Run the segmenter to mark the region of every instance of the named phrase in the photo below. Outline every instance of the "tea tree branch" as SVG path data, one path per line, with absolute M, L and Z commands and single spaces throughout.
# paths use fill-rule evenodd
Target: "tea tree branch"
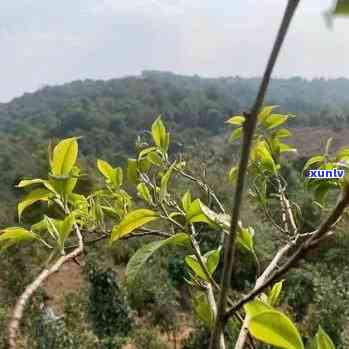
M 249 159 L 253 136 L 256 125 L 258 113 L 263 104 L 266 93 L 271 77 L 272 72 L 276 62 L 290 24 L 300 0 L 289 0 L 271 53 L 269 58 L 255 102 L 250 113 L 246 113 L 246 119 L 243 130 L 243 140 L 241 150 L 241 155 L 236 186 L 235 188 L 234 203 L 231 218 L 230 233 L 224 237 L 224 266 L 221 284 L 221 291 L 218 305 L 216 322 L 211 336 L 210 349 L 217 349 L 218 340 L 223 329 L 224 321 L 224 316 L 227 300 L 228 289 L 230 288 L 231 278 L 234 260 L 236 234 L 242 201 L 247 167 Z
M 349 189 L 347 185 L 345 189 L 342 197 L 328 217 L 321 225 L 318 230 L 309 235 L 308 239 L 302 242 L 296 250 L 280 268 L 276 270 L 261 284 L 244 297 L 234 306 L 228 310 L 225 316 L 226 321 L 233 313 L 241 308 L 246 303 L 253 299 L 267 288 L 272 285 L 272 283 L 282 276 L 287 272 L 305 256 L 307 252 L 319 244 L 329 234 L 331 229 L 342 215 L 349 204 Z M 294 244 L 304 235 L 302 234 L 295 238 Z

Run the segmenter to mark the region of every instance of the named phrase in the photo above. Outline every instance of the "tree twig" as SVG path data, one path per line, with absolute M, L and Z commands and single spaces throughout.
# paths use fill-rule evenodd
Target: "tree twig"
M 278 189 L 278 190 L 280 197 L 280 202 L 282 210 L 282 217 L 285 227 L 286 232 L 290 235 L 296 236 L 297 234 L 297 227 L 291 206 L 286 193 L 286 186 L 287 185 L 283 186 L 279 177 L 277 177 Z M 289 225 L 292 230 L 290 232 Z
M 168 238 L 172 235 L 158 230 L 157 230 L 150 229 L 142 227 L 144 228 L 139 228 L 133 233 L 131 233 L 120 238 L 119 240 L 126 240 L 139 237 L 150 236 L 156 236 Z M 86 240 L 84 241 L 84 245 L 90 245 L 95 243 L 106 239 L 110 237 L 110 233 L 108 232 L 99 232 L 101 235 L 93 239 Z M 70 250 L 75 248 L 78 247 L 78 244 L 72 244 L 74 245 L 69 245 L 65 247 L 65 250 Z M 94 232 L 93 231 L 88 233 L 90 234 Z
M 208 185 L 201 180 L 197 178 L 182 170 L 175 170 L 184 177 L 196 183 L 197 183 L 198 186 L 210 196 L 217 205 L 221 213 L 225 213 L 225 210 L 223 205 L 215 193 L 211 189 Z
M 277 269 L 280 262 L 287 254 L 290 250 L 293 245 L 289 243 L 279 250 L 272 260 L 268 266 L 257 280 L 254 289 L 258 288 L 262 284 L 263 284 L 266 279 Z M 235 345 L 235 349 L 243 349 L 248 336 L 249 319 L 246 315 L 237 340 Z
M 245 304 L 261 293 L 275 281 L 282 276 L 307 254 L 307 252 L 319 244 L 325 237 L 333 235 L 329 235 L 331 229 L 336 223 L 343 213 L 345 209 L 349 204 L 349 187 L 347 186 L 344 190 L 342 197 L 339 201 L 336 206 L 327 218 L 315 232 L 311 233 L 307 239 L 301 243 L 297 249 L 281 267 L 273 272 L 264 282 L 249 293 L 227 311 L 224 317 L 225 321 Z M 299 239 L 305 235 L 300 233 L 293 243 L 296 244 Z
M 293 16 L 300 0 L 289 0 L 271 53 L 268 61 L 254 105 L 250 113 L 246 114 L 246 119 L 244 123 L 243 134 L 243 140 L 241 148 L 241 155 L 238 173 L 237 183 L 235 188 L 234 203 L 231 218 L 230 233 L 224 237 L 224 264 L 221 285 L 221 290 L 214 329 L 212 332 L 210 343 L 210 349 L 216 349 L 218 344 L 218 340 L 223 329 L 224 323 L 224 316 L 227 300 L 227 296 L 231 281 L 231 276 L 234 262 L 236 234 L 243 194 L 247 167 L 249 159 L 253 136 L 256 125 L 258 113 L 263 104 L 266 92 L 270 81 L 271 75 Z
M 260 203 L 263 209 L 265 215 L 269 220 L 272 225 L 278 230 L 282 233 L 284 234 L 286 231 L 278 224 L 276 222 L 272 216 L 270 212 L 264 202 L 262 202 Z M 253 186 L 255 191 L 260 198 L 261 196 L 261 194 L 258 189 L 256 185 L 254 184 Z
M 40 274 L 36 277 L 34 281 L 26 287 L 24 291 L 18 299 L 15 305 L 8 327 L 8 345 L 9 349 L 16 349 L 17 347 L 16 342 L 19 326 L 23 316 L 24 310 L 28 301 L 37 290 L 48 277 L 59 270 L 63 264 L 64 264 L 80 255 L 83 251 L 83 241 L 81 233 L 79 228 L 77 224 L 73 224 L 78 241 L 78 247 L 68 254 L 60 257 L 51 267 L 45 267 Z

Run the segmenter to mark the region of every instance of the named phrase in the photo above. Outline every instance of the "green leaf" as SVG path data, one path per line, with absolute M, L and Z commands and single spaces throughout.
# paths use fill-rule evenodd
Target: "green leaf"
M 44 216 L 44 221 L 46 225 L 46 229 L 53 239 L 59 243 L 60 238 L 59 227 L 61 224 L 63 222 L 49 217 L 48 216 Z
M 147 157 L 147 158 L 150 162 L 151 163 L 158 166 L 161 166 L 163 162 L 163 159 L 161 155 L 157 152 L 150 152 Z
M 206 261 L 207 268 L 209 273 L 212 275 L 216 269 L 219 263 L 220 257 L 220 253 L 221 249 L 219 247 L 218 249 L 212 250 L 208 252 L 204 255 L 204 257 Z
M 127 177 L 130 182 L 134 184 L 136 184 L 138 181 L 138 174 L 137 165 L 137 161 L 138 160 L 129 158 L 127 162 Z
M 309 159 L 304 166 L 303 171 L 303 172 L 307 170 L 308 168 L 313 167 L 313 165 L 322 163 L 325 159 L 324 156 L 320 155 L 319 156 L 315 156 Z
M 234 125 L 242 126 L 243 122 L 244 124 L 245 118 L 244 116 L 234 116 L 232 117 L 226 121 L 228 123 Z
M 72 193 L 74 189 L 76 186 L 80 172 L 79 168 L 77 167 L 73 167 L 73 168 L 71 171 L 70 178 L 64 180 L 62 184 L 63 190 L 64 195 L 67 196 Z
M 271 114 L 264 120 L 263 125 L 269 130 L 277 127 L 281 125 L 287 121 L 289 117 L 288 115 L 276 114 Z
M 344 160 L 349 160 L 349 148 L 343 148 L 339 150 L 336 154 L 336 159 L 337 161 Z
M 257 339 L 265 343 L 286 349 L 305 349 L 300 335 L 296 327 L 288 317 L 279 311 L 269 310 L 257 314 L 251 317 L 248 328 L 250 333 Z
M 161 179 L 160 190 L 159 196 L 160 202 L 164 201 L 168 193 L 167 191 L 168 183 L 170 179 L 175 163 L 173 163 L 162 177 Z
M 317 333 L 315 337 L 316 347 L 313 349 L 335 349 L 335 346 L 331 339 L 327 334 L 322 328 L 320 325 Z
M 254 299 L 254 300 L 249 302 L 244 305 L 244 309 L 248 318 L 252 318 L 252 317 L 264 312 L 267 311 L 273 310 L 273 308 L 268 304 L 258 299 Z
M 55 192 L 55 190 L 49 182 L 48 180 L 38 179 L 23 179 L 25 180 L 21 180 L 16 187 L 21 188 L 26 187 L 32 185 L 38 184 L 42 184 L 53 193 Z
M 210 306 L 208 302 L 207 297 L 204 292 L 200 292 L 193 300 L 194 310 L 197 316 L 207 327 L 211 328 L 214 323 L 214 315 Z
M 36 234 L 23 228 L 19 227 L 11 227 L 1 230 L 0 241 L 0 248 L 1 250 L 19 242 L 26 241 L 35 240 L 35 239 L 39 240 L 39 236 Z
M 218 214 L 205 205 L 200 201 L 200 205 L 201 211 L 206 217 L 208 222 L 211 222 L 219 226 L 224 229 L 229 229 L 230 227 L 230 216 L 225 214 Z
M 69 138 L 62 141 L 55 147 L 53 151 L 52 166 L 52 174 L 55 176 L 68 175 L 73 168 L 77 159 L 78 147 L 77 138 Z
M 334 10 L 333 14 L 339 16 L 348 16 L 349 14 L 349 1 L 347 0 L 337 0 L 336 6 Z
M 59 228 L 59 244 L 62 250 L 64 249 L 64 244 L 66 240 L 69 236 L 73 229 L 73 227 L 75 222 L 75 218 L 74 214 L 69 214 L 62 222 Z
M 116 167 L 115 170 L 115 184 L 118 188 L 119 187 L 123 184 L 123 171 L 121 167 Z
M 167 152 L 169 147 L 170 137 L 170 133 L 166 133 L 166 134 L 163 147 L 164 151 Z
M 144 158 L 138 161 L 137 165 L 138 169 L 142 172 L 146 172 L 150 169 L 151 165 L 151 163 L 148 159 L 147 157 L 145 158 Z
M 314 198 L 318 203 L 323 204 L 326 198 L 326 197 L 330 190 L 337 187 L 336 181 L 331 180 L 327 181 L 319 180 L 318 184 L 319 185 L 315 186 L 314 193 Z
M 111 235 L 111 241 L 115 241 L 124 236 L 141 227 L 146 224 L 159 218 L 159 214 L 151 210 L 147 209 L 137 209 L 127 214 L 119 224 L 113 228 Z
M 148 154 L 152 152 L 157 151 L 157 147 L 153 146 L 151 147 L 149 147 L 142 150 L 140 152 L 138 155 L 138 160 L 140 160 L 146 157 Z
M 41 233 L 47 230 L 47 225 L 46 216 L 44 216 L 44 218 L 40 221 L 36 223 L 31 226 L 31 231 Z
M 276 173 L 276 166 L 274 161 L 265 143 L 264 142 L 261 142 L 257 143 L 253 150 L 253 156 L 255 160 L 259 161 L 263 169 L 264 169 L 274 174 Z
M 144 246 L 137 250 L 135 254 L 132 256 L 127 265 L 126 271 L 127 279 L 131 283 L 140 270 L 153 253 L 163 246 L 168 245 L 185 246 L 190 245 L 190 238 L 187 234 L 183 233 L 179 233 L 172 236 L 167 239 L 158 241 L 154 241 Z
M 287 144 L 281 143 L 279 143 L 279 147 L 280 147 L 279 149 L 280 153 L 289 152 L 297 153 L 297 150 L 293 147 Z
M 79 210 L 88 214 L 89 208 L 89 204 L 85 196 L 80 194 L 72 193 L 68 196 L 68 202 L 73 206 L 74 210 Z
M 26 196 L 24 198 L 18 205 L 18 216 L 20 220 L 22 215 L 22 214 L 25 209 L 33 204 L 38 201 L 48 201 L 48 200 L 52 194 L 49 190 L 41 188 L 37 189 L 36 189 L 31 192 Z
M 166 129 L 161 119 L 161 116 L 159 116 L 152 125 L 151 130 L 152 136 L 155 144 L 159 147 L 166 152 L 168 149 L 169 138 L 169 134 L 166 131 Z
M 113 167 L 107 162 L 103 160 L 99 159 L 97 161 L 97 167 L 101 173 L 105 178 L 109 179 L 110 182 L 113 182 L 115 173 Z
M 282 290 L 283 284 L 283 280 L 274 284 L 268 296 L 268 302 L 272 305 L 276 305 L 278 301 Z
M 242 133 L 243 129 L 244 128 L 240 127 L 236 129 L 231 133 L 230 139 L 229 137 L 229 142 L 232 143 L 241 138 Z
M 103 160 L 98 159 L 97 162 L 97 166 L 99 170 L 108 181 L 110 183 L 118 187 L 122 185 L 123 179 L 123 173 L 121 168 L 120 167 L 114 168 L 107 162 Z
M 276 106 L 266 106 L 262 108 L 257 117 L 257 119 L 259 123 L 263 123 L 266 118 L 270 115 L 272 111 Z
M 188 190 L 183 196 L 181 200 L 183 209 L 186 213 L 187 212 L 190 210 L 190 206 L 192 201 L 191 196 L 191 194 Z
M 59 248 L 62 254 L 64 253 L 64 245 L 66 240 L 69 236 L 73 229 L 74 223 L 76 222 L 74 213 L 71 213 L 63 220 L 56 219 L 45 216 L 43 220 L 36 224 L 32 226 L 32 229 L 36 231 L 43 231 L 47 230 L 51 237 L 56 241 Z
M 206 281 L 209 281 L 207 276 L 205 272 L 201 266 L 195 255 L 189 255 L 185 257 L 185 261 L 186 263 L 195 274 L 197 276 Z
M 279 129 L 273 132 L 273 137 L 278 138 L 285 138 L 291 136 L 291 132 L 288 129 L 282 128 L 283 129 Z
M 140 198 L 141 198 L 145 201 L 152 205 L 153 204 L 153 200 L 149 190 L 145 183 L 139 183 L 137 187 L 137 191 Z
M 238 168 L 239 170 L 238 166 L 233 166 L 230 170 L 228 174 L 229 181 L 233 184 L 233 182 L 234 184 L 237 177 L 238 173 Z
M 196 223 L 201 222 L 210 224 L 211 222 L 203 212 L 202 209 L 202 204 L 200 200 L 201 199 L 197 199 L 192 202 L 191 203 L 189 208 L 186 212 L 186 220 L 190 223 Z
M 251 252 L 254 252 L 254 244 L 253 239 L 254 235 L 254 231 L 252 227 L 245 228 L 240 225 L 237 235 L 237 242 L 246 249 Z
M 44 180 L 40 179 L 31 179 L 27 180 L 21 180 L 16 186 L 16 187 L 21 188 L 32 185 L 37 184 L 43 184 Z

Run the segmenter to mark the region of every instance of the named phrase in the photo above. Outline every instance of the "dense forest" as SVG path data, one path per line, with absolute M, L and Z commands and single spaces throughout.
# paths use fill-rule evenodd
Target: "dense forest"
M 181 76 L 168 72 L 144 71 L 141 76 L 129 77 L 104 81 L 77 81 L 59 86 L 47 87 L 0 105 L 0 130 L 1 136 L 0 161 L 2 170 L 0 180 L 0 224 L 8 226 L 17 222 L 16 203 L 27 189 L 14 187 L 21 179 L 43 177 L 47 172 L 47 149 L 51 141 L 54 146 L 61 139 L 74 136 L 79 137 L 79 165 L 83 173 L 77 191 L 84 193 L 100 188 L 101 180 L 97 174 L 96 159 L 103 159 L 116 166 L 124 166 L 131 155 L 149 141 L 149 128 L 160 114 L 171 134 L 170 156 L 185 158 L 193 174 L 207 181 L 223 203 L 230 207 L 231 185 L 226 174 L 232 158 L 237 158 L 239 147 L 228 142 L 230 129 L 226 122 L 230 117 L 249 109 L 258 89 L 259 79 L 234 77 L 209 79 L 196 76 Z M 139 241 L 124 241 L 112 246 L 100 241 L 95 249 L 86 246 L 86 261 L 68 264 L 65 276 L 59 275 L 38 294 L 26 313 L 24 328 L 29 335 L 21 340 L 36 348 L 130 348 L 129 343 L 140 349 L 183 348 L 208 348 L 209 334 L 205 329 L 206 323 L 192 317 L 191 291 L 185 279 L 190 277 L 184 266 L 182 251 L 175 251 L 169 259 L 166 251 L 159 253 L 160 257 L 148 265 L 145 273 L 130 286 L 124 282 L 125 265 L 140 245 Z M 280 105 L 279 112 L 290 114 L 289 127 L 296 137 L 291 141 L 298 149 L 298 154 L 289 156 L 283 164 L 283 176 L 287 179 L 290 198 L 300 203 L 302 214 L 298 219 L 303 230 L 315 229 L 324 214 L 313 202 L 313 198 L 302 189 L 304 179 L 301 172 L 306 160 L 304 154 L 312 141 L 316 144 L 315 152 L 323 153 L 326 141 L 319 136 L 310 138 L 312 130 L 318 135 L 341 134 L 342 142 L 334 143 L 335 149 L 344 145 L 346 130 L 349 126 L 349 79 L 307 79 L 295 78 L 272 80 L 266 100 L 267 105 Z M 342 226 L 340 234 L 327 243 L 333 248 L 322 247 L 314 249 L 300 269 L 296 268 L 290 273 L 282 293 L 282 309 L 293 318 L 305 337 L 313 336 L 320 324 L 340 349 L 349 346 L 348 308 L 349 304 L 349 270 L 345 261 L 349 241 Z M 2 332 L 16 297 L 45 261 L 41 250 L 27 245 L 23 251 L 15 246 L 1 254 L 0 287 L 0 349 L 3 342 Z M 256 248 L 262 266 L 276 246 L 275 231 L 266 220 L 258 221 L 262 210 L 254 205 L 249 212 L 245 207 L 244 218 L 252 225 L 259 222 L 256 228 Z M 238 259 L 233 278 L 233 299 L 253 286 L 256 265 L 245 250 L 238 252 Z M 40 298 L 43 293 L 53 296 L 55 308 L 65 316 L 58 326 L 38 331 Z M 44 209 L 42 204 L 36 204 L 21 217 L 24 224 L 31 225 Z M 204 228 L 199 243 L 206 253 L 214 244 L 212 236 Z M 179 179 L 175 184 L 182 195 L 187 189 L 187 185 Z M 280 210 L 270 194 L 272 215 L 278 215 Z M 56 290 L 63 281 L 68 284 L 65 296 Z M 217 266 L 216 275 L 218 280 L 222 270 L 222 262 Z M 192 190 L 197 195 L 205 196 L 198 190 Z

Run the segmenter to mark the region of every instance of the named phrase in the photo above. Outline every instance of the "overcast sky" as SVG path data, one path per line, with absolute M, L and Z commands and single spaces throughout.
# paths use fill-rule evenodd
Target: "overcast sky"
M 0 101 L 6 101 L 25 92 L 31 92 L 46 84 L 53 85 L 84 78 L 103 79 L 138 74 L 144 69 L 167 70 L 182 74 L 198 74 L 204 76 L 260 76 L 287 0 L 56 0 L 0 0 L 0 45 L 1 49 L 0 82 Z M 322 13 L 331 6 L 333 0 L 302 0 L 274 75 L 285 77 L 296 75 L 310 77 L 349 77 L 349 19 L 337 19 L 332 30 L 327 29 Z

